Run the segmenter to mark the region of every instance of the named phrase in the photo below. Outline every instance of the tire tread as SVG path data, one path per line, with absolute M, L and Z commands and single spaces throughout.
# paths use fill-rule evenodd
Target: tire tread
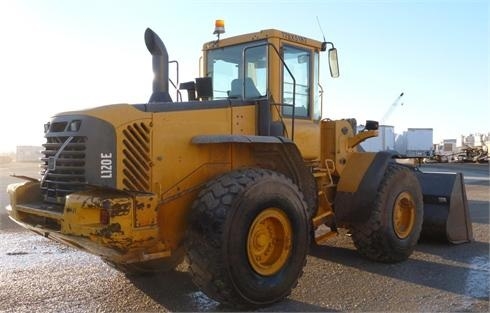
M 402 249 L 398 247 L 394 247 L 386 233 L 385 225 L 382 224 L 384 212 L 383 201 L 389 196 L 390 188 L 390 184 L 394 183 L 395 178 L 407 175 L 413 175 L 409 168 L 400 165 L 390 164 L 387 169 L 384 177 L 378 189 L 378 194 L 376 198 L 373 211 L 368 221 L 362 224 L 351 225 L 350 228 L 354 244 L 360 254 L 369 259 L 380 262 L 391 263 L 403 261 L 409 257 L 412 252 L 420 234 L 423 219 L 419 217 L 419 222 L 414 226 L 415 242 L 412 246 Z M 417 207 L 422 207 L 421 198 L 421 192 L 418 200 Z M 418 211 L 417 214 L 423 213 Z
M 284 178 L 299 191 L 296 185 L 283 175 L 270 170 L 250 168 L 238 170 L 225 174 L 207 183 L 201 191 L 193 205 L 187 234 L 186 243 L 190 273 L 195 284 L 209 296 L 215 300 L 225 304 L 232 305 L 236 308 L 248 308 L 255 306 L 247 300 L 235 290 L 233 283 L 228 274 L 225 262 L 222 258 L 222 239 L 224 222 L 235 198 L 250 185 L 266 176 Z M 298 278 L 303 274 L 303 270 Z M 297 280 L 293 287 L 297 285 Z

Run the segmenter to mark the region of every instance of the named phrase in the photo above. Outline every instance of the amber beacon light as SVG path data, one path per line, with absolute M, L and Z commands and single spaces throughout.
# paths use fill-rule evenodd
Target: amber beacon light
M 225 25 L 224 20 L 219 19 L 215 21 L 215 29 L 213 33 L 214 35 L 215 33 L 218 37 L 219 40 L 220 33 L 221 34 L 225 33 Z

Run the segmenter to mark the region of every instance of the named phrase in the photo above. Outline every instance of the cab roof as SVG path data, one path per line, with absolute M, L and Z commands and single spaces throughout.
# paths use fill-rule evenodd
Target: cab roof
M 221 39 L 213 41 L 206 42 L 203 46 L 203 51 L 214 49 L 218 47 L 222 47 L 234 45 L 242 43 L 274 38 L 280 39 L 317 49 L 321 49 L 322 45 L 322 42 L 299 35 L 275 29 L 266 29 L 258 32 L 245 34 Z

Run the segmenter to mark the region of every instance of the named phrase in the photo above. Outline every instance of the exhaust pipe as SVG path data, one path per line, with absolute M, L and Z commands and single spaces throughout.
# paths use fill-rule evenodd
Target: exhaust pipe
M 153 87 L 153 92 L 148 102 L 172 102 L 169 92 L 169 59 L 166 47 L 163 42 L 157 34 L 149 28 L 147 28 L 144 37 L 146 46 L 152 56 L 152 66 L 154 74 Z

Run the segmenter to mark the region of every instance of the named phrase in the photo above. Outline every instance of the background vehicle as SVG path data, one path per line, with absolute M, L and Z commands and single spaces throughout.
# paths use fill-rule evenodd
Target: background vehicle
M 395 147 L 397 151 L 409 157 L 431 157 L 433 153 L 433 128 L 409 128 L 397 137 Z
M 364 131 L 356 134 L 356 121 L 352 119 L 334 121 L 322 118 L 322 89 L 319 84 L 319 61 L 321 52 L 328 50 L 331 76 L 338 77 L 337 52 L 331 42 L 321 42 L 274 29 L 209 42 L 203 45 L 202 77 L 179 86 L 187 91 L 189 102 L 173 102 L 169 94 L 168 55 L 163 42 L 151 29 L 145 31 L 145 43 L 153 57 L 154 83 L 149 103 L 132 105 L 121 104 L 58 114 L 46 125 L 42 178 L 8 186 L 11 204 L 7 209 L 13 221 L 42 235 L 101 256 L 109 263 L 126 272 L 152 272 L 173 269 L 187 255 L 193 280 L 207 295 L 221 302 L 237 305 L 264 305 L 281 300 L 291 292 L 302 273 L 311 239 L 318 244 L 336 234 L 339 227 L 350 228 L 355 245 L 363 256 L 382 262 L 404 261 L 412 252 L 421 232 L 425 207 L 431 230 L 455 242 L 471 241 L 471 231 L 461 174 L 426 174 L 400 162 L 389 152 L 369 153 L 357 152 L 357 145 L 365 139 L 376 135 L 378 123 L 368 120 Z M 215 33 L 224 33 L 223 24 L 217 23 Z

